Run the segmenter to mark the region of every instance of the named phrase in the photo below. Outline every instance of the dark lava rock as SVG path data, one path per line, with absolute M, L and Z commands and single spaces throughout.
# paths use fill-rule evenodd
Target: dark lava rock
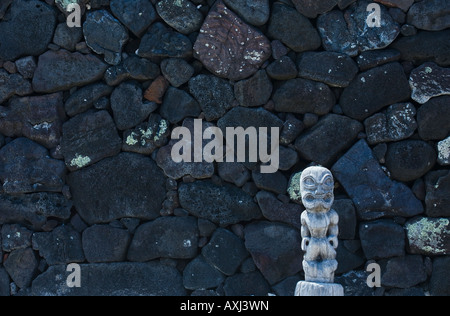
M 425 140 L 441 140 L 447 137 L 450 132 L 450 127 L 448 123 L 450 120 L 450 108 L 448 105 L 450 101 L 450 96 L 443 96 L 441 97 L 433 98 L 418 109 L 417 117 L 418 125 L 418 129 L 420 137 Z
M 252 126 L 256 128 L 265 127 L 276 127 L 280 128 L 283 126 L 283 122 L 276 116 L 268 111 L 261 108 L 253 109 L 241 107 L 234 108 L 218 121 L 218 127 L 225 131 L 227 127 L 237 127 L 241 126 L 245 129 Z
M 31 248 L 24 249 L 16 250 L 10 253 L 8 257 L 3 264 L 5 269 L 8 273 L 11 278 L 19 288 L 26 288 L 30 286 L 32 281 L 36 274 L 39 262 L 35 254 Z
M 236 273 L 236 272 L 243 262 L 249 255 L 245 247 L 243 240 L 238 237 L 233 233 L 223 228 L 218 228 L 212 236 L 210 241 L 202 250 L 202 255 L 209 264 L 224 274 L 230 276 Z
M 299 136 L 295 142 L 295 146 L 301 157 L 309 161 L 313 161 L 328 167 L 332 163 L 333 163 L 339 154 L 350 147 L 363 129 L 363 125 L 357 121 L 356 121 L 344 116 L 333 114 L 329 114 L 320 120 L 313 128 Z
M 148 102 L 143 102 L 143 91 L 139 84 L 132 82 L 124 82 L 115 88 L 111 96 L 111 108 L 113 112 L 116 125 L 119 130 L 124 130 L 132 128 L 141 123 L 146 119 L 147 119 L 151 112 L 155 109 L 153 104 Z
M 244 22 L 234 13 L 225 6 L 222 1 L 218 1 L 210 11 L 200 31 L 200 33 L 194 46 L 194 56 L 201 61 L 204 66 L 215 75 L 235 81 L 247 78 L 255 73 L 271 55 L 271 49 L 269 40 L 258 30 L 248 25 Z
M 6 101 L 11 97 L 15 95 L 19 95 L 22 96 L 30 94 L 33 92 L 31 85 L 29 81 L 24 79 L 21 75 L 17 74 L 8 74 L 8 72 L 3 69 L 0 69 L 0 81 L 2 84 L 0 87 L 0 104 Z
M 291 203 L 284 203 L 277 199 L 275 195 L 271 193 L 265 191 L 261 191 L 256 194 L 256 199 L 264 217 L 269 220 L 275 222 L 280 222 L 288 224 L 298 229 L 302 228 L 301 227 L 301 214 L 304 210 L 300 205 Z
M 177 89 L 173 87 L 169 87 L 165 95 L 163 103 L 160 109 L 160 113 L 162 117 L 166 119 L 173 124 L 178 123 L 182 121 L 188 117 L 198 117 L 201 112 L 200 104 L 189 94 L 183 90 Z
M 368 141 L 370 145 L 387 142 L 399 141 L 411 137 L 414 133 L 418 126 L 415 118 L 416 114 L 416 109 L 412 103 L 402 103 L 398 104 L 395 104 L 389 107 L 385 112 L 376 114 L 368 118 L 364 122 Z
M 399 51 L 392 49 L 385 49 L 383 50 L 367 51 L 360 54 L 357 59 L 357 64 L 361 71 L 363 71 L 388 63 L 398 61 L 402 55 Z
M 255 184 L 259 189 L 268 191 L 273 192 L 277 194 L 285 194 L 287 189 L 288 181 L 286 177 L 280 172 L 270 173 L 262 173 L 258 170 L 254 170 L 252 173 L 252 177 Z
M 72 171 L 94 164 L 104 158 L 113 156 L 119 153 L 122 141 L 119 136 L 113 121 L 111 117 L 107 111 L 101 111 L 96 113 L 88 112 L 75 117 L 63 124 L 63 135 L 61 143 L 62 151 L 67 167 Z
M 266 104 L 269 100 L 272 94 L 273 87 L 271 82 L 265 70 L 259 70 L 254 76 L 249 79 L 240 81 L 235 84 L 234 89 L 234 93 L 238 102 L 242 106 L 250 107 L 257 106 L 261 106 Z
M 202 25 L 203 20 L 203 16 L 201 13 L 191 1 L 187 0 L 162 0 L 156 4 L 156 9 L 159 15 L 168 25 L 172 27 L 177 31 L 183 34 L 189 34 L 198 31 Z
M 425 200 L 426 204 L 426 214 L 431 217 L 450 217 L 450 211 L 448 207 L 450 200 L 450 172 L 446 170 L 439 170 L 441 171 L 430 172 L 426 177 L 426 196 Z
M 8 107 L 0 107 L 0 132 L 7 137 L 20 137 L 24 136 L 50 149 L 55 147 L 59 144 L 62 133 L 62 125 L 65 115 L 63 105 L 63 96 L 61 92 L 56 94 L 18 98 L 12 99 Z
M 450 40 L 450 29 L 438 32 L 427 32 L 423 31 L 414 36 L 401 38 L 392 44 L 392 48 L 400 51 L 402 60 L 413 61 L 417 66 L 429 61 L 437 64 L 442 67 L 446 67 L 450 66 L 450 51 L 448 48 L 448 43 Z
M 103 83 L 95 83 L 81 88 L 74 93 L 69 97 L 65 103 L 65 109 L 67 114 L 72 117 L 76 115 L 84 112 L 88 110 L 94 106 L 94 103 L 104 96 L 108 96 L 112 93 L 113 89 L 109 86 Z
M 176 268 L 165 265 L 158 262 L 138 263 L 133 263 L 124 262 L 120 263 L 80 264 L 81 287 L 77 287 L 69 288 L 66 281 L 71 272 L 66 271 L 67 267 L 66 265 L 51 266 L 48 270 L 40 275 L 33 281 L 32 288 L 32 294 L 36 296 L 135 296 L 139 295 L 150 296 L 183 296 L 187 294 L 183 286 L 183 282 L 182 277 Z
M 221 178 L 226 181 L 234 184 L 239 187 L 242 187 L 251 177 L 249 170 L 241 163 L 237 162 L 223 162 L 218 164 L 218 173 Z
M 193 142 L 192 138 L 186 139 L 180 135 L 181 141 L 173 140 L 166 146 L 160 149 L 157 154 L 156 161 L 159 167 L 164 170 L 164 173 L 169 177 L 173 179 L 179 179 L 188 175 L 197 179 L 201 179 L 210 178 L 214 173 L 214 163 L 205 161 L 203 158 L 201 162 L 195 162 L 194 156 L 195 150 L 195 138 Z M 174 161 L 172 153 L 173 147 L 177 144 L 182 144 L 191 149 L 191 154 L 190 161 L 182 161 L 178 162 Z M 194 135 L 195 127 L 194 119 L 184 119 L 182 127 L 187 128 L 190 132 L 190 136 Z M 207 123 L 203 122 L 202 131 L 202 136 L 207 128 L 215 126 L 211 123 Z M 208 142 L 207 140 L 203 140 L 202 145 L 202 149 Z
M 129 130 L 124 132 L 124 137 L 122 146 L 122 150 L 134 152 L 146 155 L 150 155 L 154 150 L 167 144 L 171 134 L 169 122 L 163 119 L 157 114 L 151 114 L 148 122 L 138 125 L 135 129 Z
M 8 224 L 4 224 L 1 229 L 1 233 L 2 249 L 6 252 L 10 252 L 19 249 L 23 249 L 31 246 L 31 239 L 33 232 L 22 226 L 17 224 L 13 224 L 9 225 Z
M 34 233 L 30 230 L 17 224 L 13 224 L 9 225 L 6 224 L 2 226 L 2 233 L 1 231 L 2 236 L 1 241 L 2 239 L 2 247 L 3 251 L 10 252 L 19 249 L 23 249 L 31 246 L 31 237 Z
M 424 1 L 416 3 L 409 9 L 408 14 L 407 20 L 408 24 L 413 25 L 419 29 L 430 31 L 438 31 L 443 30 L 450 27 L 450 8 L 445 0 L 432 0 L 430 1 Z
M 358 271 L 351 271 L 341 276 L 337 276 L 334 281 L 344 286 L 344 295 L 348 297 L 353 296 L 375 296 L 375 289 L 367 287 L 367 280 L 369 273 L 360 270 Z
M 381 278 L 381 286 L 387 287 L 404 288 L 404 289 L 413 287 L 427 280 L 427 275 L 423 261 L 422 257 L 417 255 L 406 255 L 406 256 L 397 258 L 393 258 L 388 261 L 384 272 Z
M 12 60 L 24 56 L 35 56 L 44 53 L 52 39 L 56 25 L 56 12 L 51 6 L 41 1 L 34 0 L 30 1 L 14 1 L 0 24 L 0 58 L 6 60 Z
M 92 166 L 69 174 L 68 180 L 76 209 L 80 215 L 88 224 L 105 223 L 124 217 L 135 217 L 143 219 L 153 219 L 159 216 L 159 212 L 166 195 L 165 184 L 166 180 L 162 172 L 153 160 L 147 157 L 131 153 L 122 153 L 114 157 L 105 159 Z
M 128 32 L 125 27 L 108 12 L 105 10 L 98 10 L 87 14 L 86 20 L 83 24 L 83 31 L 86 43 L 92 50 L 98 54 L 103 54 L 105 60 L 108 64 L 115 65 L 119 64 L 121 61 L 122 48 L 129 39 Z
M 203 256 L 199 256 L 191 261 L 185 268 L 183 272 L 183 283 L 185 288 L 191 290 L 196 290 L 200 289 L 204 290 L 218 287 L 224 281 L 225 277 L 221 272 L 216 269 L 206 262 Z
M 336 250 L 337 254 L 336 260 L 338 261 L 338 267 L 335 273 L 338 274 L 346 273 L 361 267 L 366 261 L 363 255 L 358 252 L 352 252 L 345 246 L 343 242 L 340 242 Z
M 332 51 L 345 53 L 351 56 L 355 56 L 360 52 L 385 48 L 388 46 L 396 39 L 400 32 L 400 27 L 389 14 L 387 9 L 381 5 L 381 27 L 369 27 L 367 23 L 368 13 L 367 9 L 370 2 L 364 0 L 358 2 L 355 6 L 351 6 L 347 11 L 332 11 L 319 16 L 318 21 L 318 28 L 321 34 L 323 46 L 328 51 Z
M 84 253 L 82 248 L 81 235 L 70 226 L 63 225 L 56 228 L 51 232 L 38 232 L 34 234 L 32 239 L 33 249 L 39 251 L 40 256 L 44 258 L 49 265 L 65 264 L 79 262 L 83 262 L 85 259 Z
M 66 199 L 62 194 L 42 192 L 43 193 L 37 193 L 12 196 L 13 195 L 0 194 L 0 208 L 2 211 L 0 214 L 0 224 L 15 223 L 21 224 L 30 227 L 34 230 L 41 230 L 46 223 L 48 218 L 67 220 L 71 214 L 72 202 Z
M 87 261 L 91 263 L 106 262 L 118 262 L 126 260 L 128 246 L 131 240 L 131 237 L 127 230 L 110 226 L 111 225 L 95 225 L 83 230 L 82 239 L 83 250 Z
M 141 81 L 146 81 L 156 79 L 160 75 L 160 71 L 159 66 L 144 58 L 140 58 L 136 56 L 131 56 L 126 59 L 119 65 L 110 67 L 106 72 L 104 78 L 107 84 L 111 86 L 115 86 L 119 85 L 123 81 L 131 79 Z
M 354 119 L 363 120 L 387 106 L 396 103 L 409 99 L 411 91 L 405 74 L 402 66 L 398 63 L 392 63 L 374 68 L 358 75 L 343 92 L 340 99 L 340 104 L 344 113 Z
M 304 130 L 305 126 L 302 121 L 298 119 L 292 114 L 288 113 L 286 117 L 286 121 L 284 123 L 283 128 L 280 135 L 280 143 L 283 145 L 288 145 L 294 141 L 300 134 L 303 130 Z
M 128 252 L 128 259 L 132 261 L 137 261 L 141 262 L 153 260 L 157 258 L 189 259 L 194 258 L 197 254 L 199 231 L 198 233 L 197 219 L 188 216 L 186 217 L 162 217 L 150 222 L 143 224 L 137 228 Z
M 115 17 L 124 25 L 135 35 L 139 38 L 144 33 L 151 24 L 155 21 L 157 17 L 156 12 L 151 2 L 146 0 L 111 0 L 110 5 L 111 10 Z
M 421 177 L 433 168 L 436 162 L 437 156 L 436 150 L 426 142 L 417 140 L 407 140 L 401 142 L 393 143 L 388 146 L 388 150 L 386 156 L 386 165 L 390 172 L 393 179 L 400 181 L 407 182 L 415 180 Z
M 35 58 L 31 56 L 27 56 L 19 59 L 15 61 L 15 64 L 18 72 L 26 79 L 30 79 L 33 77 L 35 70 L 37 66 Z
M 275 3 L 272 8 L 272 12 L 268 28 L 268 35 L 272 38 L 280 41 L 295 52 L 301 52 L 315 50 L 321 46 L 321 42 L 319 34 L 308 19 L 293 8 L 281 3 Z
M 237 274 L 233 276 L 227 278 L 224 285 L 225 296 L 267 296 L 270 291 L 270 286 L 258 270 L 254 272 L 244 273 Z
M 247 249 L 251 254 L 256 265 L 261 272 L 270 284 L 274 284 L 282 280 L 299 272 L 302 268 L 302 252 L 300 247 L 301 243 L 301 237 L 299 231 L 293 228 L 283 224 L 262 221 L 250 224 L 245 228 L 245 245 Z
M 409 247 L 409 252 L 413 254 L 419 254 L 427 256 L 446 255 L 450 255 L 450 222 L 448 218 L 417 217 L 409 221 L 405 225 Z
M 189 63 L 182 59 L 176 58 L 170 58 L 162 61 L 161 66 L 161 71 L 165 78 L 169 81 L 171 85 L 177 88 L 189 81 L 194 74 L 195 70 Z
M 443 257 L 435 258 L 433 262 L 433 270 L 430 281 L 430 291 L 431 295 L 436 296 L 450 296 L 450 275 L 448 272 L 448 268 L 450 265 L 450 257 L 446 256 L 448 257 Z
M 322 82 L 334 87 L 347 87 L 356 75 L 358 72 L 358 68 L 355 62 L 346 54 L 330 52 L 321 52 L 317 53 L 311 52 L 303 53 L 298 63 L 299 76 L 308 79 Z
M 115 86 L 119 85 L 123 81 L 131 79 L 141 81 L 146 81 L 156 79 L 160 73 L 158 65 L 155 64 L 148 60 L 144 58 L 140 58 L 136 56 L 132 56 L 125 59 L 120 65 L 109 67 L 105 74 L 105 80 L 107 84 L 111 86 Z
M 412 71 L 409 81 L 412 91 L 412 99 L 421 104 L 428 102 L 432 98 L 444 95 L 450 95 L 450 70 L 447 68 L 442 68 L 433 63 L 426 63 Z
M 180 186 L 179 191 L 179 198 L 181 206 L 194 216 L 207 219 L 224 227 L 244 221 L 249 221 L 253 219 L 257 219 L 261 217 L 261 213 L 257 204 L 253 202 L 253 198 L 243 191 L 234 186 L 227 184 L 219 186 L 209 181 L 198 181 L 193 183 L 185 183 Z
M 356 210 L 354 206 L 352 201 L 348 199 L 341 199 L 339 200 L 335 200 L 332 208 L 338 213 L 339 217 L 339 239 L 347 240 L 351 240 L 355 239 L 357 222 Z
M 2 297 L 9 296 L 11 295 L 10 282 L 10 278 L 8 274 L 4 268 L 0 268 L 0 296 Z M 1 7 L 0 9 L 0 19 L 1 17 Z
M 244 0 L 246 1 L 238 0 L 224 0 L 225 4 L 240 16 L 244 21 L 248 23 L 256 26 L 260 26 L 264 25 L 268 21 L 270 14 L 270 5 L 268 0 Z
M 138 57 L 153 58 L 159 57 L 164 58 L 170 57 L 179 58 L 187 58 L 192 56 L 192 42 L 185 36 L 168 28 L 159 22 L 155 22 L 148 30 L 141 40 L 140 46 L 137 52 Z
M 358 212 L 359 217 L 363 219 L 370 220 L 386 216 L 396 216 L 411 217 L 423 213 L 423 205 L 406 185 L 389 179 L 381 168 L 372 151 L 365 141 L 361 140 L 355 145 L 333 166 L 332 170 L 334 175 L 352 199 Z
M 56 28 L 53 40 L 54 43 L 62 48 L 63 48 L 72 52 L 76 50 L 76 46 L 81 40 L 83 36 L 83 32 L 81 28 L 73 27 L 74 28 L 68 27 L 66 22 L 58 24 Z
M 361 241 L 362 248 L 367 259 L 373 259 L 378 260 L 378 259 L 402 256 L 405 254 L 405 232 L 403 227 L 390 220 L 378 220 L 371 222 L 361 222 L 359 230 L 359 234 Z
M 63 162 L 49 157 L 49 153 L 47 149 L 26 138 L 18 138 L 1 148 L 0 153 L 0 179 L 3 184 L 3 192 L 10 194 L 15 194 L 39 192 L 47 191 L 50 192 L 61 192 L 65 182 L 65 176 L 66 170 Z
M 4 16 L 4 15 L 6 12 L 8 8 L 13 1 L 14 0 L 4 0 L 0 5 L 0 21 Z
M 40 93 L 50 93 L 63 90 L 67 90 L 73 87 L 86 85 L 102 78 L 107 66 L 103 62 L 93 55 L 83 55 L 79 53 L 71 53 L 65 50 L 58 51 L 49 51 L 43 54 L 39 57 L 38 66 L 34 74 L 32 83 L 34 91 Z
M 329 87 L 325 84 L 301 78 L 297 78 L 285 82 L 274 92 L 273 99 L 275 106 L 275 110 L 279 112 L 285 112 L 301 114 L 312 113 L 319 115 L 324 115 L 330 112 L 336 101 L 335 96 Z
M 223 79 L 210 75 L 199 75 L 189 80 L 189 90 L 199 103 L 205 116 L 206 120 L 211 121 L 221 118 L 232 106 L 234 98 L 233 88 L 230 83 Z
M 297 68 L 295 64 L 290 57 L 286 56 L 282 56 L 267 67 L 266 70 L 270 78 L 277 80 L 288 80 L 296 78 L 298 74 Z
M 330 11 L 338 4 L 339 0 L 324 0 L 320 1 L 310 0 L 292 0 L 296 8 L 300 13 L 309 18 L 315 18 L 319 15 Z

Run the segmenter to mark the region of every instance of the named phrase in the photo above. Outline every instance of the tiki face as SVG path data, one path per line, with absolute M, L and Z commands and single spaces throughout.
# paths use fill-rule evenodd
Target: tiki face
M 303 204 L 308 211 L 315 212 L 326 212 L 330 210 L 334 201 L 334 180 L 330 171 L 322 167 L 311 167 L 304 170 L 301 176 L 300 185 L 300 190 Z

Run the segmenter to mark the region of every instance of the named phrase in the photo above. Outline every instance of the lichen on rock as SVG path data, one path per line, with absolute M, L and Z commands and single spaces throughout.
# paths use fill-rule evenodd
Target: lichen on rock
M 450 252 L 450 221 L 446 218 L 432 218 L 422 217 L 409 221 L 406 225 L 407 234 L 410 248 L 412 253 L 427 255 L 448 255 Z

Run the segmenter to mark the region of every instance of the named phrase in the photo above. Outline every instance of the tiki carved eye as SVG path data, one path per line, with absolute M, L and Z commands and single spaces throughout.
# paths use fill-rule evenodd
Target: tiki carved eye
M 324 184 L 327 186 L 331 187 L 335 184 L 334 183 L 333 179 L 329 176 L 324 180 Z
M 304 179 L 304 185 L 309 188 L 314 188 L 316 185 L 316 183 L 314 179 L 310 177 L 308 177 Z

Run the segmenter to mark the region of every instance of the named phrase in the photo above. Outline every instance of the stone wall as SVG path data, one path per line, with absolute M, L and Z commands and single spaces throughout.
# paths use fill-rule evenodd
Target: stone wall
M 293 295 L 296 283 L 303 279 L 300 222 L 299 176 L 302 170 L 315 163 L 331 169 L 336 180 L 334 209 L 340 214 L 337 282 L 344 285 L 346 295 L 450 295 L 450 49 L 450 12 L 447 0 L 372 0 L 285 0 L 281 1 L 263 0 L 160 0 L 6 0 L 0 6 L 0 210 L 1 240 L 0 295 Z M 198 119 L 202 119 L 202 131 L 212 127 L 279 128 L 280 160 L 277 173 L 261 173 L 260 162 L 174 162 L 171 153 L 178 142 L 170 137 L 177 126 L 195 132 Z M 380 265 L 380 288 L 369 288 L 367 266 L 373 263 Z M 80 6 L 81 27 L 68 28 L 66 21 L 76 22 L 77 16 L 65 11 L 70 2 Z

